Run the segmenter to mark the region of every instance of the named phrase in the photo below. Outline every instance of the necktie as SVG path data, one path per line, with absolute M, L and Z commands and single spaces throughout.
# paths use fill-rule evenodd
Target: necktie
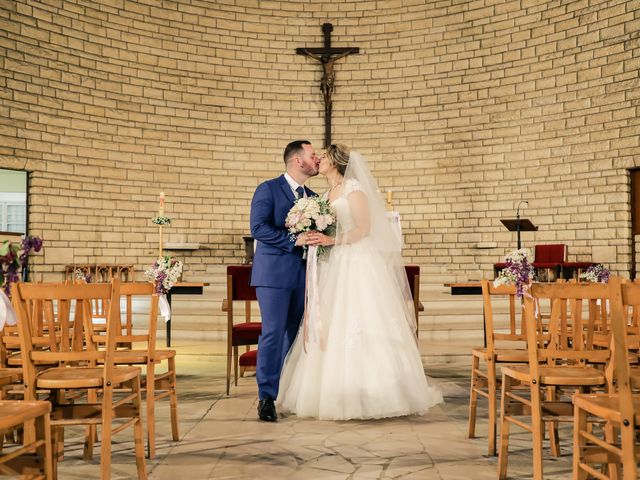
M 300 186 L 296 188 L 297 198 L 303 198 L 304 196 L 304 188 L 301 186 Z

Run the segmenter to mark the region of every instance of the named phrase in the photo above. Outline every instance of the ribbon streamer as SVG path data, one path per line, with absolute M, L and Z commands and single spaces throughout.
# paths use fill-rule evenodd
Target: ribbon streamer
M 165 322 L 168 322 L 171 318 L 171 308 L 169 303 L 165 294 L 163 294 L 159 296 L 159 301 L 158 305 L 161 316 L 164 318 Z
M 303 344 L 305 353 L 308 353 L 308 343 L 310 339 L 314 343 L 319 343 L 323 351 L 324 347 L 322 328 L 322 324 L 320 316 L 320 306 L 318 280 L 318 246 L 310 246 L 308 250 L 306 269 L 305 302 L 303 336 Z
M 11 301 L 4 292 L 5 291 L 0 290 L 0 331 L 2 331 L 5 324 L 10 325 L 17 325 L 17 316 L 15 311 L 12 305 Z

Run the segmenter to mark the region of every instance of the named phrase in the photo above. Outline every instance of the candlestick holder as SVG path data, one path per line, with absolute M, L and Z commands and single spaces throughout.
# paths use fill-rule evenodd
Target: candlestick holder
M 159 231 L 159 258 L 163 258 L 163 225 L 171 225 L 171 219 L 163 215 L 158 216 L 153 218 L 151 223 L 158 225 Z

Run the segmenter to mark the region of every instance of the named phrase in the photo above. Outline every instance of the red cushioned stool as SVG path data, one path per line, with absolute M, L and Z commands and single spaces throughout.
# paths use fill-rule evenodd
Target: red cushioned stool
M 257 350 L 250 350 L 241 354 L 239 360 L 240 372 L 240 376 L 243 377 L 245 372 L 250 371 L 255 371 L 257 363 Z

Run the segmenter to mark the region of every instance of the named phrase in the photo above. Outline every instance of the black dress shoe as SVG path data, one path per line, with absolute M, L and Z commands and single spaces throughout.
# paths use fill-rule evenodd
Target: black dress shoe
M 259 401 L 258 408 L 258 415 L 260 420 L 270 422 L 276 422 L 278 417 L 277 416 L 275 405 L 273 399 L 267 398 Z

